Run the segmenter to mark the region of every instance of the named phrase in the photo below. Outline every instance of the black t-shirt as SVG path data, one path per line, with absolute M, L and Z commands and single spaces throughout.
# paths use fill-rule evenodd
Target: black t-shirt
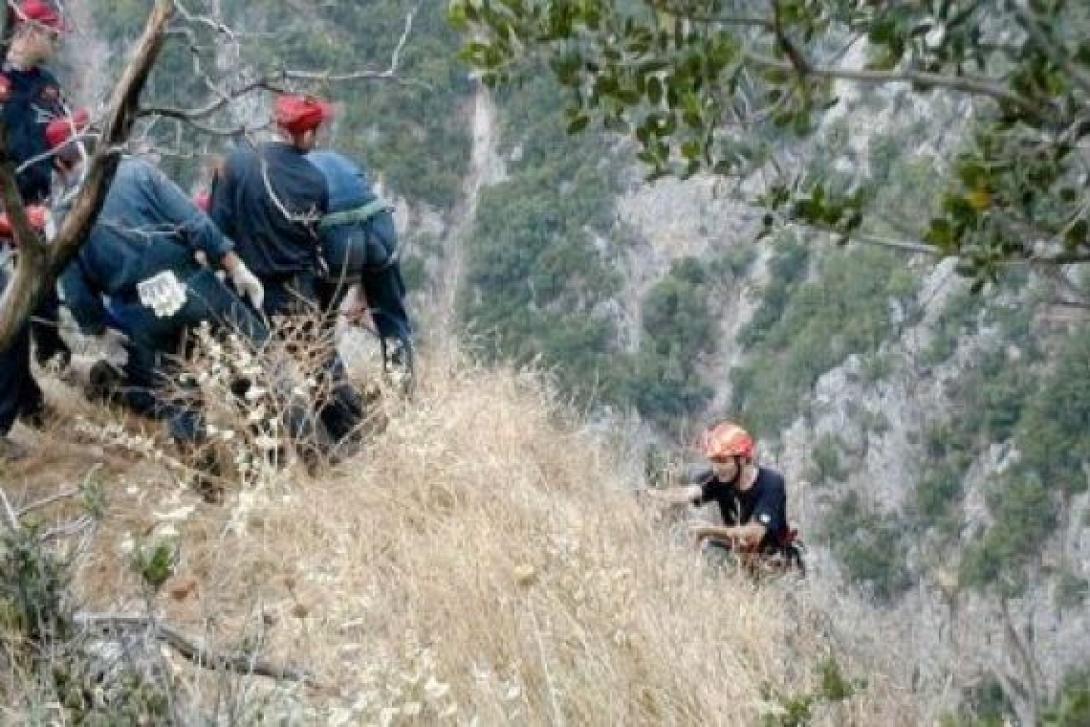
M 305 158 L 304 154 L 286 143 L 273 142 L 259 145 L 256 150 L 248 149 L 237 151 L 229 157 L 223 173 L 214 186 L 210 215 L 223 233 L 236 243 L 236 252 L 258 278 L 276 277 L 316 271 L 319 256 L 317 222 L 329 210 L 328 186 L 322 173 Z
M 17 167 L 31 159 L 44 155 L 49 150 L 44 130 L 50 121 L 65 115 L 62 94 L 56 78 L 45 68 L 38 67 L 22 70 L 9 65 L 4 67 L 2 73 L 10 82 L 10 92 L 0 111 L 8 131 L 8 151 Z M 25 203 L 42 203 L 49 197 L 52 183 L 52 159 L 45 156 L 17 173 L 16 181 L 20 195 Z
M 759 466 L 758 476 L 752 487 L 745 491 L 738 491 L 732 483 L 724 483 L 717 479 L 712 470 L 704 470 L 692 479 L 702 487 L 702 495 L 693 502 L 699 506 L 713 501 L 718 504 L 724 524 L 728 526 L 744 525 L 753 522 L 763 525 L 768 529 L 760 547 L 775 546 L 783 541 L 788 531 L 786 508 L 786 493 L 785 480 L 779 472 Z

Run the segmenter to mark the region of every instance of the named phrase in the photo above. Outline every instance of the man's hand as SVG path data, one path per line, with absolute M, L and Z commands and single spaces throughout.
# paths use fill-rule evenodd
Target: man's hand
M 357 283 L 349 288 L 345 297 L 345 302 L 342 306 L 340 314 L 346 321 L 350 325 L 362 327 L 377 334 L 377 327 L 363 291 Z
M 227 272 L 240 296 L 248 298 L 253 307 L 258 311 L 262 310 L 264 298 L 264 288 L 260 281 L 233 251 L 223 257 L 223 267 Z

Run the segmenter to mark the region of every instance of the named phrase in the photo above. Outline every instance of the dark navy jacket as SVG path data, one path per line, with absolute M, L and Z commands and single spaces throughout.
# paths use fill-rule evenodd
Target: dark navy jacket
M 64 107 L 59 84 L 50 71 L 39 67 L 23 71 L 7 65 L 2 72 L 11 83 L 10 95 L 2 107 L 2 116 L 8 132 L 9 152 L 17 167 L 49 151 L 44 130 L 50 120 L 64 115 Z M 16 179 L 21 197 L 28 203 L 41 203 L 49 197 L 52 179 L 52 160 L 44 157 L 18 173 Z
M 194 252 L 203 251 L 211 261 L 217 261 L 234 247 L 204 213 L 172 182 L 159 170 L 144 160 L 125 158 L 120 164 L 103 206 L 102 211 L 87 240 L 61 277 L 61 287 L 66 303 L 83 331 L 90 334 L 101 334 L 107 319 L 102 299 L 103 295 L 122 299 L 134 296 L 136 284 L 166 269 L 183 270 L 195 267 Z
M 319 255 L 317 222 L 329 209 L 329 194 L 325 177 L 293 146 L 279 141 L 259 145 L 256 149 L 239 149 L 228 158 L 223 173 L 214 186 L 211 204 L 211 217 L 223 233 L 235 241 L 237 253 L 259 278 L 280 278 L 298 274 L 317 272 Z

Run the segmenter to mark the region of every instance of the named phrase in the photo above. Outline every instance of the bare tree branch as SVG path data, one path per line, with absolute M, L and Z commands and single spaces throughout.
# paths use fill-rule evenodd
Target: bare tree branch
M 247 129 L 222 129 L 194 123 L 220 111 L 237 99 L 258 91 L 285 92 L 291 90 L 289 82 L 293 81 L 307 83 L 344 83 L 363 80 L 376 81 L 390 81 L 398 84 L 431 90 L 431 86 L 423 81 L 398 78 L 402 54 L 411 36 L 413 25 L 419 6 L 415 6 L 406 15 L 402 33 L 393 51 L 387 68 L 383 70 L 368 69 L 339 73 L 330 70 L 316 71 L 286 69 L 251 80 L 236 88 L 228 90 L 219 89 L 205 74 L 205 81 L 217 96 L 205 105 L 190 109 L 166 106 L 150 106 L 139 109 L 140 117 L 161 116 L 189 123 L 202 132 L 217 136 L 228 136 Z M 237 34 L 226 25 L 203 16 L 196 16 L 187 11 L 181 15 L 188 21 L 205 24 L 227 35 L 233 41 L 237 41 Z
M 855 81 L 859 83 L 884 84 L 897 83 L 908 83 L 937 88 L 942 88 L 990 98 L 1015 105 L 1038 116 L 1046 113 L 1050 110 L 1042 107 L 1042 103 L 1025 98 L 988 79 L 974 76 L 950 76 L 920 71 L 889 71 L 835 67 L 809 66 L 806 74 L 817 77 Z M 788 72 L 796 72 L 796 66 L 792 63 L 747 51 L 745 57 L 755 64 Z
M 148 617 L 108 614 L 85 614 L 76 614 L 74 620 L 77 625 L 105 630 L 121 630 L 144 629 L 179 653 L 183 657 L 198 666 L 208 669 L 227 669 L 241 674 L 261 676 L 281 680 L 302 682 L 310 686 L 317 686 L 317 680 L 305 670 L 295 667 L 278 665 L 258 657 L 245 654 L 223 654 L 215 652 L 172 627 Z

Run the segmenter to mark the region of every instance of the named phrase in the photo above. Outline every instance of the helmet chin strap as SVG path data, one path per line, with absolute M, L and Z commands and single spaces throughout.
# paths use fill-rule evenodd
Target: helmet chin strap
M 753 460 L 743 463 L 741 456 L 735 456 L 736 468 L 736 473 L 733 479 L 727 484 L 736 489 L 742 489 L 743 478 L 747 472 L 747 467 L 757 467 Z M 753 483 L 746 483 L 747 485 Z

